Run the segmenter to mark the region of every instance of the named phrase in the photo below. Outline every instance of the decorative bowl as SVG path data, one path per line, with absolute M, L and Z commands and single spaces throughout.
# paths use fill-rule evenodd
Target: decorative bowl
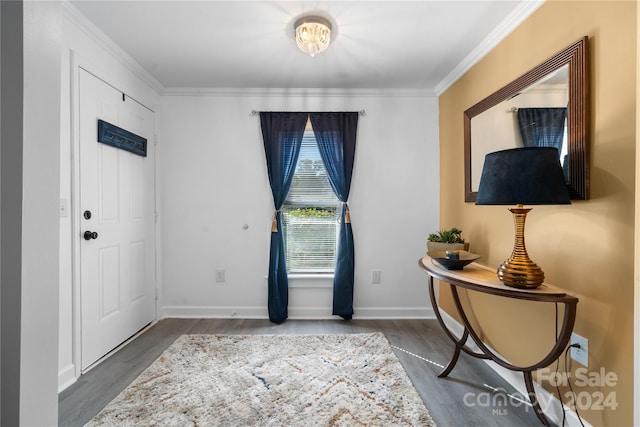
M 456 251 L 459 258 L 448 257 L 446 253 L 452 251 L 430 251 L 426 254 L 448 270 L 461 270 L 467 265 L 471 263 L 480 258 L 480 255 L 475 254 L 463 250 Z

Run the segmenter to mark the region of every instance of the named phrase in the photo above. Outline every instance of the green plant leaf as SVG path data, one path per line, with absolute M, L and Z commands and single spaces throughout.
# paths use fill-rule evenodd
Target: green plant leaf
M 455 227 L 450 228 L 452 229 L 446 230 L 441 230 L 437 233 L 433 233 L 429 234 L 427 240 L 434 242 L 451 243 L 465 243 L 464 239 L 461 236 L 462 231 Z

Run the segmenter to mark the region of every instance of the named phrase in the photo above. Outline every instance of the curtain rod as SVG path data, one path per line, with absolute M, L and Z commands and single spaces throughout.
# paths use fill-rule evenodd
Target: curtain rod
M 366 111 L 363 109 L 356 112 L 361 116 L 366 116 Z M 251 110 L 251 115 L 253 115 L 254 116 L 259 114 L 261 112 L 256 110 Z

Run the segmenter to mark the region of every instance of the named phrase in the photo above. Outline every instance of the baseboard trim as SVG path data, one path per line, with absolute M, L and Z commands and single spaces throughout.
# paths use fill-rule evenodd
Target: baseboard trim
M 266 307 L 238 306 L 234 307 L 224 306 L 164 306 L 161 310 L 161 318 L 229 318 L 252 319 L 268 319 L 268 312 Z M 433 309 L 429 307 L 367 307 L 359 308 L 355 307 L 353 319 L 435 319 Z M 288 319 L 335 319 L 340 317 L 331 315 L 332 307 L 289 307 L 288 314 Z
M 592 425 L 585 420 L 580 421 L 575 411 L 561 402 L 556 396 L 545 389 L 534 380 L 534 387 L 536 391 L 536 395 L 545 414 L 550 421 L 558 425 L 562 425 L 563 413 L 563 405 L 566 415 L 565 426 L 572 427 L 592 427 Z M 523 377 L 520 372 L 512 371 L 505 368 L 490 360 L 483 360 L 486 364 L 511 385 L 523 396 L 527 396 L 527 392 Z M 457 336 L 461 336 L 464 330 L 463 326 L 455 319 L 443 310 L 439 310 L 444 322 L 450 330 Z M 479 347 L 469 338 L 469 348 L 475 351 L 480 351 Z M 500 354 L 487 345 L 488 348 L 497 355 L 502 358 Z
M 75 374 L 75 364 L 70 364 L 65 367 L 59 370 L 58 377 L 58 394 L 73 384 L 77 381 Z
M 354 308 L 355 313 L 353 318 L 360 319 L 435 319 L 435 315 L 433 309 L 430 307 L 368 307 L 366 308 Z

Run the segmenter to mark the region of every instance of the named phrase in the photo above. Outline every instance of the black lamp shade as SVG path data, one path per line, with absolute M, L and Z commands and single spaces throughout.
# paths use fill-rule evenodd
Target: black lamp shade
M 525 147 L 494 152 L 486 155 L 476 200 L 476 205 L 517 205 L 571 204 L 570 198 L 559 158 L 558 149 L 550 147 Z

